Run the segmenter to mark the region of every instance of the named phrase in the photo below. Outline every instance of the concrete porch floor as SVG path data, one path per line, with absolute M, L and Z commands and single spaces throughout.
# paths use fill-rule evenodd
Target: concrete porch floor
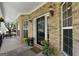
M 30 51 L 30 48 L 21 47 L 23 48 L 18 48 L 13 50 L 6 53 L 1 53 L 0 56 L 44 56 L 41 51 L 39 54 L 34 53 L 31 49 Z
M 34 53 L 30 48 L 32 47 L 29 47 L 25 44 L 26 45 L 22 46 L 21 47 L 19 37 L 10 37 L 12 38 L 8 37 L 10 38 L 4 38 L 1 49 L 0 50 L 0 56 L 43 56 L 42 52 L 41 52 L 38 54 Z
M 0 51 L 0 53 L 5 53 L 9 51 L 13 50 L 20 47 L 20 42 L 19 37 L 16 37 L 12 36 L 14 37 L 9 38 L 11 37 L 4 38 L 2 44 Z

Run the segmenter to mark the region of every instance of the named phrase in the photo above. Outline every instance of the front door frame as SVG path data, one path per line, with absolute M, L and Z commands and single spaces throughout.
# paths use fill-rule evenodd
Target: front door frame
M 34 41 L 35 44 L 37 44 L 37 22 L 36 24 L 37 19 L 43 16 L 45 16 L 45 40 L 49 39 L 48 38 L 47 33 L 48 35 L 47 31 L 47 27 L 48 29 L 47 24 L 48 20 L 47 22 L 48 19 L 47 18 L 49 17 L 49 13 L 46 13 L 33 19 L 33 36 L 35 40 Z

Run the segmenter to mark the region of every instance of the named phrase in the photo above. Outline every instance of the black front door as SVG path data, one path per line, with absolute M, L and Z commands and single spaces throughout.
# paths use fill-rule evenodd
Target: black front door
M 38 18 L 37 21 L 37 44 L 43 45 L 41 43 L 45 38 L 45 16 Z

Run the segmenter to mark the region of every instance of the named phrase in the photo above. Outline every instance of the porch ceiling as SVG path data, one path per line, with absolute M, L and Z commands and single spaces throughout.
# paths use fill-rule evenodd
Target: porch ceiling
M 2 13 L 2 14 L 6 21 L 8 20 L 12 22 L 12 21 L 16 19 L 17 16 L 18 18 L 18 15 L 23 14 L 28 14 L 29 13 L 38 7 L 42 4 L 46 2 L 5 2 L 1 3 L 3 4 L 2 8 L 3 6 Z
M 19 12 L 20 13 L 25 13 L 23 14 L 28 13 L 30 12 L 38 6 L 44 2 L 4 2 L 4 4 L 9 6 L 13 8 Z

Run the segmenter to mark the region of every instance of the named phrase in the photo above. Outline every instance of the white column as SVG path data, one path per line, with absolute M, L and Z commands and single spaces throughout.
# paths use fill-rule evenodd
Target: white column
M 1 8 L 0 8 L 0 17 L 2 17 L 2 12 L 1 12 Z M 1 7 L 1 6 L 0 6 Z
M 37 44 L 37 31 L 36 26 L 37 28 L 36 23 L 36 19 L 33 19 L 33 33 L 34 43 Z
M 47 16 L 45 16 L 45 40 L 47 40 Z

